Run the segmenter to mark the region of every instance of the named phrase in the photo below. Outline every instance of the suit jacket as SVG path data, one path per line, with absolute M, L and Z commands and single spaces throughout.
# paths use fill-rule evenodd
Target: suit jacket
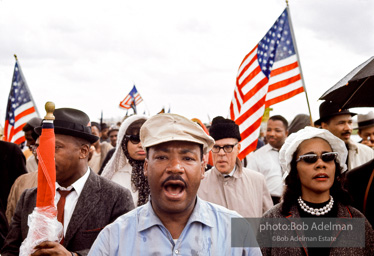
M 345 173 L 345 180 L 344 185 L 350 194 L 353 200 L 352 206 L 363 212 L 364 214 L 373 227 L 374 225 L 374 179 L 370 188 L 367 199 L 366 207 L 366 211 L 364 213 L 363 211 L 363 206 L 366 189 L 371 175 L 374 170 L 374 159 L 368 162 Z
M 87 255 L 91 246 L 101 230 L 108 224 L 112 222 L 121 215 L 126 213 L 134 208 L 134 204 L 129 190 L 95 174 L 92 170 L 85 184 L 77 203 L 67 229 L 63 244 L 66 249 L 70 251 L 75 252 L 79 255 Z M 33 211 L 36 204 L 36 187 L 25 191 L 17 204 L 16 211 L 13 217 L 9 232 L 1 252 L 1 256 L 10 255 L 19 255 L 19 248 L 22 242 L 26 237 L 28 232 L 28 228 L 27 224 L 28 216 Z

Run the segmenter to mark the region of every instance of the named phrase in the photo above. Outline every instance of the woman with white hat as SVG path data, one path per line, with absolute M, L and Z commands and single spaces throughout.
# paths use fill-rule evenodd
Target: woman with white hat
M 280 161 L 285 177 L 285 188 L 281 203 L 275 206 L 263 215 L 263 221 L 267 218 L 278 218 L 289 223 L 305 220 L 299 218 L 335 218 L 334 222 L 340 218 L 348 219 L 363 218 L 365 238 L 363 238 L 365 247 L 349 248 L 345 246 L 355 233 L 347 231 L 336 232 L 331 230 L 326 233 L 330 235 L 330 243 L 322 245 L 323 243 L 312 245 L 314 232 L 310 229 L 293 230 L 281 229 L 267 233 L 259 232 L 258 239 L 263 255 L 374 255 L 374 231 L 361 212 L 349 205 L 349 194 L 342 187 L 340 175 L 346 168 L 347 151 L 344 142 L 325 129 L 319 129 L 312 127 L 307 127 L 288 137 L 280 151 Z M 280 236 L 289 241 L 296 237 L 298 240 L 291 246 L 285 242 L 284 247 L 274 247 L 274 244 L 269 244 L 269 234 L 273 242 L 275 237 Z

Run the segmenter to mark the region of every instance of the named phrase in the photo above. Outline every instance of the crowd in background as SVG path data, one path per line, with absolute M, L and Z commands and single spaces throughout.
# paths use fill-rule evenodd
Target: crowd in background
M 356 115 L 348 109 L 340 109 L 334 102 L 326 101 L 319 108 L 320 118 L 311 124 L 310 116 L 303 114 L 297 115 L 290 123 L 281 115 L 270 116 L 258 139 L 257 149 L 243 159 L 239 159 L 241 135 L 237 123 L 220 116 L 214 118 L 210 124 L 204 124 L 198 119 L 189 120 L 181 119 L 172 114 L 159 114 L 160 123 L 151 125 L 157 118 L 138 115 L 126 117 L 122 122 L 111 124 L 91 122 L 91 128 L 80 133 L 56 132 L 56 141 L 61 140 L 61 147 L 68 147 L 69 137 L 77 138 L 81 160 L 72 162 L 75 155 L 63 155 L 56 166 L 71 173 L 77 171 L 81 175 L 71 174 L 70 180 L 61 176 L 56 177 L 57 182 L 62 188 L 73 187 L 71 195 L 67 195 L 68 219 L 63 219 L 64 239 L 56 244 L 43 244 L 38 249 L 68 250 L 73 255 L 132 255 L 120 252 L 124 250 L 150 252 L 157 247 L 156 241 L 146 240 L 158 234 L 153 230 L 143 235 L 144 247 L 149 242 L 147 249 L 137 248 L 139 241 L 124 237 L 120 229 L 131 231 L 130 227 L 123 224 L 127 219 L 123 217 L 102 231 L 104 227 L 123 214 L 130 219 L 148 214 L 142 225 L 152 225 L 146 222 L 160 219 L 162 223 L 154 222 L 170 232 L 170 245 L 177 256 L 183 249 L 182 237 L 189 242 L 189 234 L 208 235 L 195 230 L 188 221 L 198 209 L 209 217 L 206 207 L 213 207 L 211 211 L 225 212 L 226 216 L 232 214 L 249 218 L 299 218 L 310 217 L 355 218 L 364 219 L 364 247 L 349 247 L 341 246 L 315 247 L 306 241 L 289 248 L 273 246 L 268 237 L 257 236 L 261 251 L 242 249 L 248 255 L 361 255 L 374 255 L 374 232 L 372 228 L 374 221 L 374 112 L 357 116 L 357 127 L 353 127 L 352 117 Z M 2 185 L 0 190 L 1 226 L 0 246 L 4 245 L 1 255 L 18 255 L 19 245 L 27 234 L 27 215 L 35 196 L 37 183 L 39 134 L 35 128 L 41 125 L 41 118 L 33 118 L 24 127 L 26 142 L 24 150 L 18 145 L 0 141 L 0 174 Z M 86 189 L 75 182 L 82 179 L 85 183 L 106 188 L 89 190 L 95 205 L 85 204 L 86 210 L 91 209 L 94 215 L 80 221 L 88 224 L 71 233 L 71 222 L 77 221 L 75 214 L 80 209 Z M 188 151 L 195 152 L 186 142 L 200 144 L 202 151 L 201 160 L 188 157 L 188 163 L 174 163 L 171 156 L 183 146 Z M 170 182 L 167 178 L 162 184 L 165 194 L 161 194 L 154 183 L 157 178 L 154 173 L 161 161 L 171 161 Z M 187 205 L 178 214 L 164 206 L 164 196 L 193 203 L 193 206 Z M 200 162 L 204 173 L 196 179 L 186 171 L 192 166 L 191 162 Z M 68 109 L 57 110 L 57 118 L 67 122 L 76 122 L 65 115 Z M 101 220 L 99 230 L 90 229 L 95 218 Z M 355 128 L 361 139 L 358 143 L 351 138 Z M 177 227 L 181 222 L 174 223 L 174 217 L 184 219 L 181 231 Z M 339 240 L 349 239 L 351 233 L 341 232 Z M 170 210 L 171 224 L 165 220 L 165 209 Z M 163 152 L 162 158 L 148 158 L 159 151 Z M 129 239 L 129 249 L 120 246 L 124 240 Z M 292 232 L 277 232 L 272 234 L 292 236 Z M 63 196 L 57 189 L 56 205 Z M 216 234 L 216 238 L 227 246 L 225 239 Z M 167 247 L 167 242 L 159 240 L 159 247 Z M 88 118 L 83 112 L 75 113 L 80 118 Z M 216 214 L 215 221 L 227 222 Z M 214 242 L 208 246 L 212 251 L 216 250 Z M 271 245 L 262 246 L 261 241 L 267 241 Z M 195 248 L 207 247 L 205 242 Z M 178 197 L 183 193 L 192 198 Z M 157 145 L 168 145 L 164 150 Z M 224 248 L 225 255 L 232 249 Z M 170 116 L 174 118 L 172 123 L 166 116 Z M 191 123 L 200 126 L 198 131 Z M 182 217 L 187 208 L 187 218 Z M 110 237 L 112 245 L 106 244 Z M 182 178 L 172 176 L 179 174 Z M 214 203 L 208 205 L 202 202 Z

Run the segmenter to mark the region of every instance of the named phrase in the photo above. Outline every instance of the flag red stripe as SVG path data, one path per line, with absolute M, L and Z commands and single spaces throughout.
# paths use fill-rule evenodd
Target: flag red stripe
M 288 65 L 275 69 L 271 71 L 271 76 L 273 77 L 282 73 L 289 71 L 298 67 L 299 66 L 297 62 L 293 62 L 295 63 L 292 63 Z
M 241 89 L 255 77 L 261 72 L 262 72 L 260 67 L 258 66 L 241 82 L 238 87 L 240 92 L 241 90 Z M 239 83 L 239 78 L 238 81 Z
M 300 93 L 304 92 L 304 88 L 302 87 L 300 87 L 286 94 L 284 94 L 278 97 L 272 99 L 268 101 L 266 101 L 265 106 L 266 107 L 268 107 L 277 103 L 281 102 L 290 98 Z
M 241 133 L 242 140 L 246 139 L 248 137 L 259 128 L 261 124 L 262 116 L 261 117 L 257 119 L 254 123 Z
M 254 55 L 252 59 L 250 61 L 242 70 L 238 76 L 238 78 L 242 77 L 242 76 L 251 66 L 257 59 L 257 55 L 258 54 Z M 249 57 L 254 50 L 254 48 L 251 52 L 251 53 L 248 54 L 243 61 L 241 65 L 242 65 L 247 58 L 248 57 Z M 257 48 L 256 46 L 255 50 Z
M 299 74 L 297 75 L 284 80 L 278 82 L 271 85 L 269 85 L 268 92 L 288 86 L 288 85 L 300 80 L 301 80 L 301 75 Z
M 15 119 L 15 123 L 16 122 L 20 119 L 26 116 L 35 112 L 35 108 L 34 107 L 30 107 L 32 108 L 27 109 L 20 113 L 16 115 Z
M 13 134 L 17 134 L 17 133 L 22 131 L 23 127 L 27 124 L 26 123 L 22 123 L 24 124 L 17 126 L 18 127 L 14 128 L 13 132 L 15 133 Z
M 246 102 L 252 97 L 268 83 L 268 78 L 264 77 L 261 81 L 256 84 L 248 93 L 244 95 L 243 100 L 244 104 Z
M 239 125 L 240 125 L 246 121 L 248 117 L 249 117 L 258 110 L 265 104 L 266 95 L 263 96 L 265 97 L 263 97 L 257 102 L 249 109 L 235 120 L 235 122 Z
M 234 106 L 232 102 L 230 104 L 230 119 L 234 120 L 235 118 L 234 110 Z
M 256 149 L 258 140 L 256 140 L 253 142 L 247 147 L 241 151 L 238 155 L 239 160 L 243 160 L 248 154 Z
M 21 137 L 19 138 L 12 143 L 14 143 L 19 145 L 20 144 L 25 141 L 25 137 Z

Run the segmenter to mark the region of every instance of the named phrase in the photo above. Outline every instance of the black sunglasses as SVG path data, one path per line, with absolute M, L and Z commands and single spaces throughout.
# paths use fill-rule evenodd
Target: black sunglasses
M 126 139 L 127 137 L 129 141 L 134 144 L 138 144 L 140 143 L 140 139 L 139 135 L 125 135 Z
M 297 162 L 301 161 L 301 160 L 307 163 L 312 164 L 316 162 L 320 158 L 325 162 L 330 162 L 336 159 L 338 155 L 338 153 L 336 152 L 325 152 L 327 153 L 322 153 L 320 157 L 316 154 L 308 154 L 299 156 L 299 158 L 295 161 Z

